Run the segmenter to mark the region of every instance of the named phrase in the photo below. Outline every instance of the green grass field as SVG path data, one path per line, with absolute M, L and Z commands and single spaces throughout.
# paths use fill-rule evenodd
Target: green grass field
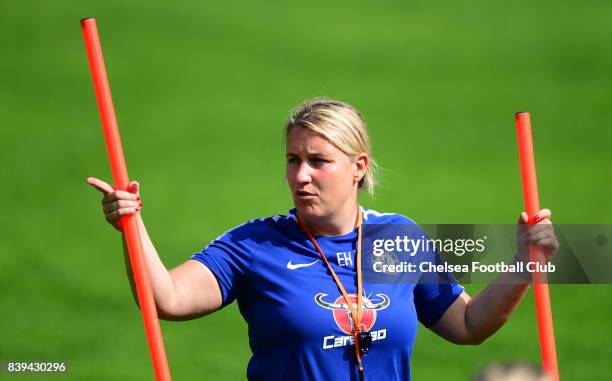
M 221 232 L 252 217 L 282 213 L 293 207 L 284 180 L 282 125 L 290 109 L 311 96 L 328 96 L 354 103 L 368 119 L 376 158 L 384 169 L 376 200 L 362 200 L 369 208 L 402 213 L 421 223 L 512 223 L 517 219 L 522 203 L 513 112 L 531 111 L 542 205 L 551 208 L 556 223 L 612 223 L 611 125 L 612 49 L 610 44 L 612 3 L 600 1 L 486 2 L 421 1 L 369 2 L 217 2 L 179 1 L 162 3 L 109 1 L 99 2 L 0 1 L 0 105 L 2 150 L 0 269 L 1 307 L 0 360 L 62 360 L 69 363 L 71 380 L 153 380 L 143 327 L 125 276 L 119 235 L 103 221 L 99 195 L 84 182 L 87 176 L 111 178 L 78 19 L 96 16 L 131 178 L 141 181 L 145 221 L 164 262 L 170 267 L 179 264 Z M 610 320 L 612 285 L 553 285 L 551 291 L 560 369 L 563 380 L 608 380 L 612 355 Z M 245 324 L 234 305 L 209 317 L 182 323 L 161 322 L 174 380 L 243 380 L 249 355 Z M 421 328 L 413 356 L 413 380 L 468 380 L 477 369 L 490 362 L 513 359 L 540 361 L 533 298 L 530 292 L 510 322 L 484 344 L 474 347 L 453 346 Z M 474 284 L 466 288 L 474 294 L 482 287 Z M 29 379 L 1 374 L 0 379 Z

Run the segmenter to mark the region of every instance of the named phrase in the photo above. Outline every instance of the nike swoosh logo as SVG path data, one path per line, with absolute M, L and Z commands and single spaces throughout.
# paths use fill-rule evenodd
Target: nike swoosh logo
M 301 268 L 310 266 L 315 264 L 320 261 L 318 260 L 315 261 L 310 263 L 294 264 L 290 261 L 287 264 L 287 268 L 291 270 L 293 270 Z

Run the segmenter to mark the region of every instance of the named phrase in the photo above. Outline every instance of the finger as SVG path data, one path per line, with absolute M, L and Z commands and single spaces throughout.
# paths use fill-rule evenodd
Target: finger
M 129 192 L 136 194 L 138 194 L 140 186 L 138 181 L 131 181 L 128 187 Z
M 543 249 L 555 251 L 559 248 L 559 244 L 555 237 L 552 237 L 544 239 L 538 241 L 534 246 L 536 246 Z
M 540 225 L 552 225 L 552 223 L 550 219 L 546 218 L 538 221 L 535 226 Z
M 545 219 L 550 219 L 552 214 L 553 213 L 549 210 L 551 209 L 544 208 L 544 209 L 539 210 L 534 217 L 535 222 L 536 221 L 539 221 Z
M 529 225 L 528 234 L 529 236 L 533 236 L 541 232 L 546 231 L 554 231 L 554 229 L 552 223 L 548 222 L 549 223 L 545 222 L 550 220 L 546 220 L 534 225 Z
M 139 196 L 133 193 L 132 193 L 125 191 L 117 190 L 110 193 L 109 193 L 105 195 L 103 203 L 109 203 L 120 200 L 124 200 L 137 201 L 139 200 Z
M 99 179 L 92 177 L 88 177 L 86 181 L 89 184 L 96 188 L 98 190 L 105 194 L 113 192 L 113 188 L 107 183 Z
M 126 208 L 118 209 L 106 215 L 108 221 L 112 223 L 124 216 L 130 215 L 136 213 L 140 211 L 140 207 L 128 207 L 130 208 Z
M 117 201 L 111 202 L 103 204 L 103 210 L 106 214 L 114 212 L 116 210 L 126 208 L 133 208 L 142 207 L 141 203 L 137 201 L 125 200 L 119 200 Z
M 552 225 L 536 225 L 537 229 L 533 229 L 533 231 L 530 231 L 528 235 L 528 240 L 530 244 L 535 245 L 539 245 L 541 241 L 552 239 L 552 240 L 556 241 L 557 239 L 555 232 Z
M 534 234 L 530 234 L 529 238 L 529 242 L 533 244 L 534 244 L 542 240 L 550 238 L 556 238 L 554 231 L 550 230 L 543 230 L 545 231 L 541 231 Z

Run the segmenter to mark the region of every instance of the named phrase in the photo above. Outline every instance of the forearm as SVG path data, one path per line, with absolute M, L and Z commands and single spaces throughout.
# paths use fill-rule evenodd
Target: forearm
M 174 284 L 169 272 L 162 262 L 149 236 L 140 214 L 136 214 L 136 218 L 139 228 L 140 238 L 142 243 L 144 259 L 154 298 L 158 311 L 165 311 L 172 302 L 174 291 Z M 131 287 L 133 296 L 136 303 L 139 304 L 127 245 L 125 234 L 122 234 L 123 247 L 126 270 Z
M 530 283 L 526 280 L 515 274 L 511 273 L 505 273 L 501 275 L 492 283 L 478 293 L 468 302 L 465 313 L 465 323 L 472 343 L 480 343 L 497 331 L 510 317 L 527 291 Z
M 516 273 L 507 272 L 500 275 L 495 281 L 472 298 L 465 291 L 455 300 L 438 321 L 430 327 L 437 334 L 451 342 L 459 344 L 479 344 L 494 333 L 509 319 L 527 290 L 531 281 Z M 544 209 L 536 213 L 535 224 L 526 228 L 517 229 L 517 242 L 519 253 L 518 258 L 525 257 L 530 247 L 537 247 L 548 261 L 559 247 L 559 245 L 550 221 L 550 210 Z M 528 214 L 524 212 L 520 214 L 519 225 L 526 225 L 528 221 Z

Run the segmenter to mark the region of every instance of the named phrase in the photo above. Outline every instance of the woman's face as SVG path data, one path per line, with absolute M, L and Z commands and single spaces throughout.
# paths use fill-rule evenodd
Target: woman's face
M 359 180 L 364 176 L 367 163 L 367 155 L 363 154 L 354 159 L 345 154 L 325 138 L 306 128 L 294 127 L 290 131 L 287 137 L 286 152 L 286 175 L 296 209 L 302 217 L 307 218 L 329 217 L 341 210 L 346 206 L 353 207 L 357 202 L 357 189 Z

